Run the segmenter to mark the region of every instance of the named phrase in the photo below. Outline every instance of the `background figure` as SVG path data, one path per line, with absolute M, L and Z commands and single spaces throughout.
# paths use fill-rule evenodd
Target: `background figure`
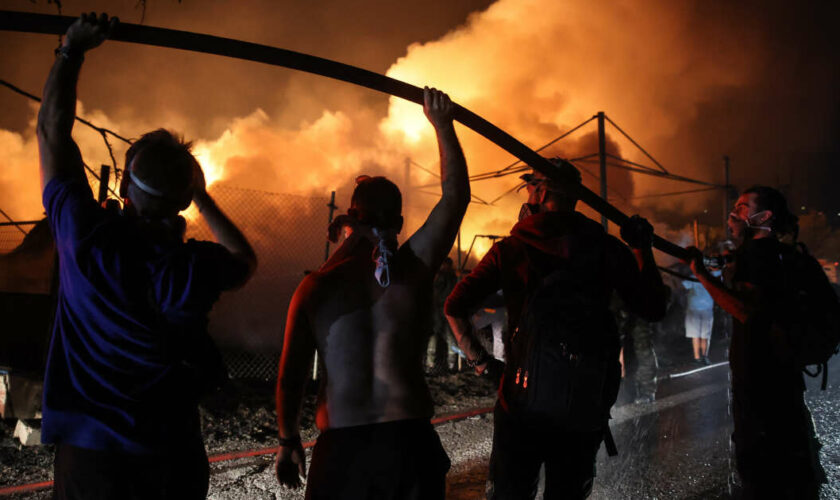
M 441 374 L 455 368 L 456 354 L 451 348 L 454 344 L 454 337 L 444 314 L 444 306 L 446 299 L 453 289 L 457 282 L 457 277 L 455 273 L 452 258 L 446 257 L 435 277 L 433 288 L 433 304 L 432 319 L 433 333 L 430 339 L 427 352 L 427 367 L 432 374 Z
M 489 333 L 486 339 L 479 336 L 479 340 L 487 340 L 487 342 L 483 344 L 496 360 L 505 361 L 504 352 L 504 331 L 508 321 L 507 310 L 505 306 L 504 298 L 501 289 L 487 298 L 476 312 L 471 319 L 474 328 L 479 332 L 486 329 Z
M 653 343 L 655 331 L 655 325 L 627 311 L 616 294 L 614 294 L 613 305 L 620 334 L 623 338 L 623 351 L 628 345 L 632 348 L 636 361 L 636 368 L 632 376 L 634 383 L 636 397 L 634 402 L 638 404 L 654 402 L 657 386 L 657 374 L 658 364 Z M 627 379 L 625 370 L 628 356 L 622 354 L 622 375 Z
M 711 364 L 708 357 L 709 341 L 711 336 L 714 320 L 714 302 L 711 296 L 699 282 L 691 281 L 682 281 L 683 285 L 688 291 L 685 325 L 686 337 L 692 340 L 693 357 L 695 362 L 701 364 Z M 717 271 L 717 276 L 721 275 Z

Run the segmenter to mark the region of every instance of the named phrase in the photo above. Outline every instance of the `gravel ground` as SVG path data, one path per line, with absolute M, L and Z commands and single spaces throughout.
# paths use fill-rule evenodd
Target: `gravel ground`
M 633 405 L 621 399 L 613 412 L 613 429 L 621 452 L 618 458 L 608 458 L 601 449 L 598 460 L 598 476 L 592 497 L 596 500 L 622 498 L 676 498 L 687 499 L 730 498 L 729 419 L 726 412 L 726 366 L 684 378 L 664 381 L 660 385 L 660 396 L 655 404 Z M 269 384 L 249 384 L 237 382 L 207 402 L 202 409 L 204 433 L 209 454 L 272 447 L 276 441 L 273 387 Z M 484 485 L 492 438 L 492 415 L 481 415 L 438 425 L 437 430 L 453 464 L 447 479 L 447 498 L 454 500 L 484 498 Z M 273 456 L 271 454 L 211 464 L 210 499 L 303 499 L 303 490 L 291 491 L 278 486 L 273 475 Z M 823 443 L 822 460 L 830 479 L 822 494 L 822 499 L 840 499 L 840 369 L 833 368 L 828 391 L 821 391 L 810 380 L 807 398 Z M 11 438 L 14 422 L 1 422 L 0 431 L 0 487 L 50 479 L 52 455 L 51 447 L 20 448 Z M 495 389 L 490 381 L 463 374 L 430 378 L 438 415 L 454 414 L 469 409 L 491 406 L 495 398 Z M 316 437 L 313 419 L 314 396 L 305 402 L 303 440 Z M 16 495 L 11 498 L 49 499 L 48 490 Z
M 232 381 L 223 390 L 206 400 L 201 407 L 203 434 L 208 455 L 226 452 L 264 448 L 276 445 L 276 412 L 274 406 L 274 384 Z M 280 490 L 272 476 L 273 457 L 256 457 L 212 464 L 210 498 L 275 498 L 275 492 Z M 16 420 L 0 420 L 0 487 L 52 480 L 53 446 L 22 447 L 13 436 Z M 489 379 L 476 377 L 468 373 L 430 377 L 429 382 L 438 415 L 452 414 L 475 408 L 491 406 L 495 399 L 495 387 Z M 302 439 L 306 441 L 317 437 L 317 431 L 314 424 L 315 396 L 311 395 L 305 400 L 302 418 Z M 9 498 L 45 499 L 50 497 L 48 490 L 15 495 Z M 278 498 L 296 498 L 300 495 L 283 495 Z

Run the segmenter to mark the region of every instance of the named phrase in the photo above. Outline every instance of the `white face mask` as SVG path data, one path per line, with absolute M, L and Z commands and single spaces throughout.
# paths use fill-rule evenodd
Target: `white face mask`
M 371 230 L 378 240 L 371 256 L 376 264 L 374 275 L 376 280 L 381 287 L 386 288 L 390 285 L 390 269 L 391 259 L 395 252 L 391 249 L 396 247 L 396 235 L 392 231 L 384 230 L 375 227 Z
M 733 219 L 741 222 L 748 228 L 754 230 L 761 230 L 772 231 L 772 228 L 768 225 L 754 225 L 751 221 L 755 218 L 764 215 L 769 211 L 765 210 L 748 216 L 746 218 L 742 218 L 734 212 L 729 213 L 729 217 Z M 769 217 L 766 222 L 769 222 L 773 217 Z

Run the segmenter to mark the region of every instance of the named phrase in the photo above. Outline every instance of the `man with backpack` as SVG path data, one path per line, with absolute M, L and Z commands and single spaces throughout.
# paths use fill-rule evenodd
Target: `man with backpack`
M 802 372 L 806 365 L 819 364 L 825 371 L 827 359 L 836 351 L 838 340 L 838 301 L 818 262 L 808 254 L 804 246 L 794 246 L 781 241 L 790 238 L 795 241 L 798 230 L 798 218 L 790 213 L 784 196 L 772 187 L 756 186 L 743 192 L 728 219 L 728 225 L 734 238 L 741 241 L 734 262 L 733 289 L 728 288 L 709 273 L 698 250 L 694 249 L 690 264 L 693 272 L 719 305 L 733 316 L 733 331 L 730 349 L 732 392 L 732 408 L 737 468 L 742 481 L 744 498 L 818 499 L 821 484 L 827 479 L 819 461 L 819 445 L 804 397 Z
M 651 252 L 652 227 L 643 219 L 633 216 L 622 229 L 622 236 L 634 248 L 633 252 L 605 231 L 602 226 L 575 211 L 580 174 L 569 162 L 555 160 L 559 182 L 537 173 L 525 175 L 529 197 L 510 236 L 496 243 L 475 269 L 457 285 L 445 304 L 447 317 L 459 344 L 478 373 L 497 371 L 499 362 L 492 358 L 477 340 L 469 322 L 470 313 L 488 296 L 501 288 L 509 315 L 509 327 L 504 337 L 505 361 L 494 418 L 494 437 L 487 488 L 487 499 L 522 499 L 535 497 L 541 464 L 546 466 L 545 498 L 585 498 L 590 494 L 595 474 L 595 456 L 603 440 L 611 454 L 615 453 L 607 422 L 620 385 L 619 336 L 609 307 L 612 292 L 616 290 L 631 311 L 649 321 L 657 321 L 664 315 L 666 302 L 663 284 Z

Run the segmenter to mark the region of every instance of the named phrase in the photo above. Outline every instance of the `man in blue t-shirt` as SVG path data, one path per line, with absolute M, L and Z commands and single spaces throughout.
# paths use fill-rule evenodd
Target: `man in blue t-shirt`
M 220 382 L 225 375 L 218 353 L 207 333 L 207 315 L 221 292 L 243 286 L 255 269 L 256 257 L 249 243 L 206 192 L 203 174 L 188 145 L 163 128 L 144 135 L 129 148 L 120 189 L 125 205 L 121 214 L 98 206 L 86 179 L 81 154 L 71 135 L 75 118 L 76 86 L 84 53 L 104 42 L 118 20 L 84 14 L 69 28 L 46 83 L 37 126 L 43 201 L 56 242 L 59 259 L 59 294 L 44 383 L 42 440 L 56 445 L 54 498 L 205 498 L 209 471 L 200 431 L 197 400 L 203 390 Z M 194 202 L 219 243 L 184 240 L 185 221 L 177 214 Z

